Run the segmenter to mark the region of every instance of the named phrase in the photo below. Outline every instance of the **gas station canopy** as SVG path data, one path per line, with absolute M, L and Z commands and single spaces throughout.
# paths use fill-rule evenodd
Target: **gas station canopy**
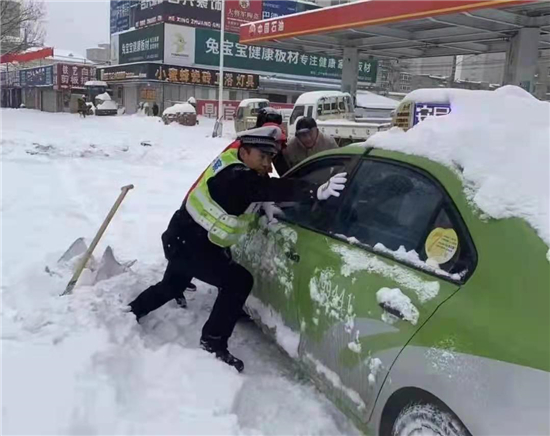
M 372 0 L 357 2 L 244 24 L 240 29 L 240 42 L 252 45 L 265 45 L 290 50 L 299 50 L 314 54 L 342 55 L 345 47 L 355 49 L 359 58 L 375 57 L 380 59 L 389 58 L 397 59 L 504 52 L 508 50 L 511 39 L 523 28 L 538 28 L 538 50 L 550 49 L 550 1 L 531 2 L 502 0 L 482 1 L 419 1 Z

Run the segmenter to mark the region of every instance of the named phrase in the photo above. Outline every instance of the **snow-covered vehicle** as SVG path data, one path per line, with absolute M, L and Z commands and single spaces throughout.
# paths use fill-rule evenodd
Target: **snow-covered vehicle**
M 96 116 L 104 116 L 117 115 L 118 111 L 118 107 L 117 103 L 112 100 L 110 95 L 106 92 L 102 93 L 104 94 L 100 94 L 95 97 L 95 107 L 94 112 Z
M 254 274 L 254 289 L 246 304 L 251 315 L 308 374 L 329 397 L 368 434 L 383 436 L 410 436 L 429 429 L 429 435 L 550 434 L 550 359 L 550 235 L 548 181 L 550 152 L 548 142 L 550 104 L 538 101 L 520 88 L 508 87 L 495 91 L 434 90 L 411 93 L 408 100 L 449 101 L 453 108 L 452 114 L 423 123 L 409 133 L 397 129 L 375 135 L 365 143 L 320 153 L 302 162 L 283 177 L 321 183 L 334 174 L 345 172 L 350 176 L 341 196 L 318 204 L 282 204 L 285 216 L 270 225 L 264 216 L 234 250 L 235 258 Z
M 448 115 L 451 111 L 451 105 L 448 96 L 443 93 L 438 94 L 434 94 L 431 89 L 421 89 L 410 94 L 402 100 L 397 108 L 394 112 L 392 119 L 392 126 L 396 126 L 401 128 L 406 131 L 425 119 L 434 116 L 441 116 Z
M 197 118 L 195 109 L 192 104 L 188 103 L 177 103 L 170 107 L 165 109 L 162 115 L 162 119 L 165 124 L 169 124 L 173 122 L 176 122 L 182 125 L 191 126 L 195 126 L 197 123 Z
M 315 119 L 319 130 L 324 133 L 334 138 L 340 146 L 346 145 L 350 143 L 365 140 L 375 133 L 389 128 L 389 123 L 385 122 L 381 123 L 375 120 L 365 120 L 357 121 L 355 115 L 355 110 L 352 99 L 350 94 L 337 91 L 315 91 L 302 94 L 297 100 L 288 123 L 288 132 L 291 137 L 295 134 L 297 121 L 302 117 L 310 117 Z
M 359 90 L 356 95 L 355 114 L 355 120 L 359 122 L 367 122 L 385 124 L 391 123 L 393 114 L 400 102 L 382 95 L 379 95 L 369 91 Z
M 236 133 L 247 130 L 255 126 L 258 113 L 261 108 L 269 106 L 270 100 L 258 98 L 253 98 L 249 99 L 245 99 L 241 101 L 237 109 L 234 119 L 234 124 Z

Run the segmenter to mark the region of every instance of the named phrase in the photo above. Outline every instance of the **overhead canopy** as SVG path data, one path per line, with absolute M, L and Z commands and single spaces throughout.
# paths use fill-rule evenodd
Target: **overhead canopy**
M 550 49 L 550 1 L 535 2 L 502 0 L 478 1 L 415 1 L 370 0 L 357 2 L 245 24 L 240 28 L 240 42 L 251 45 L 265 45 L 290 50 L 300 50 L 315 54 L 342 55 L 343 47 L 357 47 L 361 58 L 373 56 L 379 58 L 414 58 L 503 52 L 507 50 L 509 38 L 523 27 L 536 27 L 541 29 L 539 49 Z

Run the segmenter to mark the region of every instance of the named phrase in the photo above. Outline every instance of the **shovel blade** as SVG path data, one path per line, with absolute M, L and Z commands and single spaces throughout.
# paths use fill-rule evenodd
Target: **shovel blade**
M 59 263 L 66 263 L 78 256 L 84 254 L 88 248 L 88 247 L 83 237 L 79 237 L 81 238 L 76 239 L 66 251 L 58 260 Z

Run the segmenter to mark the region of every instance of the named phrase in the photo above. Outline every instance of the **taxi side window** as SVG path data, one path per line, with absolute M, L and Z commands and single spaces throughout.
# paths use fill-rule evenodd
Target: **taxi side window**
M 334 231 L 347 237 L 354 237 L 361 243 L 377 252 L 381 252 L 405 263 L 420 265 L 425 263 L 450 274 L 459 274 L 453 278 L 460 281 L 473 271 L 475 264 L 475 250 L 460 217 L 448 195 L 434 179 L 413 167 L 392 162 L 372 159 L 363 160 L 351 184 L 339 211 Z
M 338 210 L 341 203 L 341 198 L 332 197 L 329 200 L 321 202 L 316 201 L 312 203 L 300 203 L 292 202 L 279 204 L 285 214 L 285 220 L 306 227 L 324 232 L 330 232 L 332 228 L 333 218 Z M 342 172 L 346 172 L 350 173 L 357 162 L 357 158 L 347 157 L 338 157 L 336 158 L 321 158 L 307 164 L 299 168 L 285 177 L 296 178 L 320 185 L 329 180 L 332 176 Z

